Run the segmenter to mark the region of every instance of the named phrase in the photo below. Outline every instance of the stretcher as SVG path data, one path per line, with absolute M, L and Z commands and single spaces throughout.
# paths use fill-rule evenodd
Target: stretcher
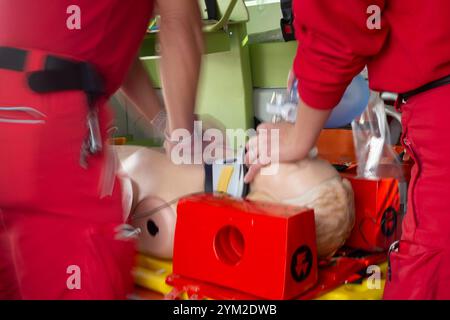
M 343 256 L 341 251 L 341 256 L 327 262 L 322 262 L 319 268 L 319 279 L 317 284 L 310 290 L 298 297 L 299 300 L 378 300 L 382 298 L 387 269 L 386 257 L 384 253 L 350 257 Z M 259 298 L 242 293 L 189 279 L 184 279 L 172 274 L 172 261 L 163 261 L 151 257 L 140 255 L 134 272 L 136 284 L 141 287 L 161 294 L 167 299 L 194 299 L 235 300 L 254 300 Z M 371 274 L 366 272 L 369 265 L 376 265 L 381 273 L 379 279 L 372 283 Z
M 170 293 L 174 288 L 166 284 L 166 279 L 172 272 L 172 262 L 158 259 L 143 255 L 139 255 L 137 258 L 137 264 L 133 271 L 134 276 L 136 284 L 144 288 L 166 295 Z
M 362 279 L 362 281 L 358 281 L 354 283 L 346 283 L 316 298 L 316 300 L 381 300 L 383 296 L 383 292 L 386 280 L 384 275 L 386 275 L 387 271 L 387 262 L 380 264 L 379 266 L 381 273 L 380 283 L 375 285 L 375 288 L 370 287 L 374 284 L 369 284 L 370 280 L 367 278 Z
M 319 265 L 319 280 L 314 287 L 301 295 L 298 299 L 381 299 L 384 285 L 387 264 L 386 259 L 387 246 L 399 237 L 399 232 L 387 233 L 382 231 L 388 224 L 383 224 L 384 216 L 385 208 L 391 207 L 398 213 L 400 209 L 400 202 L 397 183 L 396 179 L 382 179 L 378 181 L 366 180 L 359 180 L 354 177 L 356 173 L 351 170 L 352 166 L 347 167 L 348 163 L 354 163 L 354 158 L 351 141 L 351 131 L 328 131 L 334 139 L 338 135 L 340 143 L 338 152 L 320 147 L 324 144 L 331 145 L 326 140 L 326 134 L 322 135 L 318 147 L 321 152 L 327 151 L 332 153 L 328 156 L 330 162 L 345 164 L 347 168 L 345 175 L 352 180 L 356 198 L 357 219 L 357 226 L 347 244 L 347 248 L 341 250 L 331 261 L 321 261 Z M 195 280 L 183 278 L 172 273 L 172 261 L 161 261 L 148 257 L 140 256 L 135 272 L 136 282 L 139 286 L 158 292 L 166 297 L 180 299 L 257 299 L 257 297 L 227 289 Z M 376 288 L 371 288 L 370 274 L 367 274 L 368 266 L 377 265 L 381 273 L 381 278 Z M 358 223 L 358 222 L 374 219 L 374 225 Z M 395 231 L 401 225 L 399 220 L 390 229 Z M 410 166 L 405 167 L 405 173 L 409 172 Z M 357 251 L 362 249 L 371 254 Z M 339 158 L 332 157 L 338 154 Z M 326 152 L 323 156 L 327 156 Z

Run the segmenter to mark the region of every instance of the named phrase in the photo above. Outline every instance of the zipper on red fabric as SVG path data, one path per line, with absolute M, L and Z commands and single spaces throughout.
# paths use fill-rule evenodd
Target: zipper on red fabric
M 387 270 L 388 275 L 388 280 L 390 283 L 392 274 L 391 261 L 391 254 L 395 249 L 396 253 L 398 250 L 400 241 L 398 240 L 394 242 L 393 242 L 389 248 L 388 253 L 387 261 L 388 265 Z
M 420 171 L 420 167 L 417 161 L 417 158 L 415 153 L 413 149 L 413 146 L 410 140 L 409 140 L 406 132 L 403 133 L 402 141 L 403 145 L 415 163 L 416 166 L 417 164 Z M 388 251 L 388 271 L 387 269 L 388 277 L 388 281 L 391 281 L 392 274 L 391 257 L 392 252 L 398 252 L 400 243 L 400 240 L 398 240 L 391 244 L 391 245 Z M 409 183 L 411 183 L 410 188 L 414 188 L 416 183 L 419 172 L 418 172 L 415 178 Z M 407 206 L 412 205 L 411 200 L 412 202 L 412 199 L 408 199 L 408 201 Z M 415 218 L 414 216 L 414 220 L 416 220 Z
M 407 137 L 405 137 L 404 136 L 403 141 L 404 144 L 407 148 L 409 152 L 411 148 L 411 143 Z M 411 151 L 410 153 L 412 153 Z M 411 155 L 412 157 L 412 154 Z
M 408 101 L 404 100 L 404 99 L 402 95 L 399 95 L 396 100 L 394 104 L 394 107 L 397 112 L 401 113 L 402 111 L 402 106 Z
M 409 211 L 413 214 L 413 216 L 415 227 L 417 227 L 417 218 L 414 206 L 414 190 L 415 190 L 418 179 L 420 177 L 421 171 L 421 165 L 420 160 L 416 153 L 415 154 L 414 145 L 408 137 L 406 133 L 402 141 L 406 149 L 413 161 L 415 166 L 416 166 L 417 170 L 416 174 L 411 178 L 409 185 L 408 191 L 411 190 L 412 192 L 410 193 L 411 197 L 409 197 L 409 191 L 408 194 L 408 199 L 407 206 L 411 206 L 413 210 Z

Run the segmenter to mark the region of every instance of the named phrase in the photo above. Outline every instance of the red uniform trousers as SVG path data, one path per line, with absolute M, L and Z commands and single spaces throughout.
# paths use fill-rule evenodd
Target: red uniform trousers
M 85 93 L 77 91 L 43 94 L 33 93 L 26 83 L 25 73 L 0 69 L 0 269 L 0 299 L 124 299 L 132 288 L 131 270 L 134 258 L 134 242 L 116 239 L 116 227 L 124 223 L 120 186 L 117 180 L 111 195 L 100 197 L 99 184 L 107 158 L 104 152 L 87 158 L 88 165 L 87 169 L 80 167 L 80 154 L 81 146 L 87 134 L 86 117 L 88 110 Z M 35 51 L 30 57 L 27 67 L 28 71 L 42 68 L 44 54 Z M 101 106 L 99 118 L 104 141 L 110 118 L 105 106 Z M 13 111 L 14 107 L 27 107 L 26 111 Z
M 450 84 L 414 96 L 401 106 L 403 122 L 404 145 L 416 163 L 413 169 L 408 198 L 408 209 L 403 224 L 403 232 L 398 251 L 391 253 L 391 280 L 387 281 L 384 295 L 384 299 L 450 299 L 450 133 L 449 129 L 450 113 Z

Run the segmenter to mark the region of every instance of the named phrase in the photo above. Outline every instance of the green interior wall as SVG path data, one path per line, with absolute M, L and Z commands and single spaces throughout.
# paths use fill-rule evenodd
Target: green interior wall
M 206 114 L 221 122 L 227 128 L 238 128 L 247 129 L 253 127 L 253 114 L 252 87 L 251 70 L 246 28 L 245 24 L 237 24 L 229 27 L 228 32 L 230 43 L 230 50 L 225 52 L 210 54 L 205 56 L 202 71 L 200 83 L 200 88 L 198 96 L 198 112 L 201 114 Z
M 197 112 L 201 115 L 208 115 L 219 121 L 227 128 L 238 128 L 246 130 L 254 126 L 253 122 L 254 116 L 252 96 L 254 87 L 263 88 L 278 88 L 285 87 L 287 74 L 292 64 L 296 49 L 296 42 L 287 43 L 281 42 L 249 44 L 247 34 L 258 33 L 278 29 L 281 15 L 279 2 L 261 5 L 248 6 L 250 17 L 249 23 L 230 24 L 225 32 L 225 30 L 205 34 L 206 52 L 203 62 L 198 94 Z M 161 88 L 158 69 L 158 59 L 151 59 L 145 58 L 145 64 L 156 88 Z M 141 51 L 141 56 L 146 57 L 155 54 L 154 50 L 156 41 L 154 36 L 147 36 Z
M 198 92 L 196 112 L 202 115 L 208 115 L 223 124 L 227 128 L 241 128 L 245 130 L 253 127 L 252 86 L 250 57 L 246 25 L 242 23 L 229 26 L 227 31 L 219 31 L 206 36 L 207 53 L 203 59 L 201 75 Z M 144 62 L 156 88 L 161 87 L 158 69 L 159 65 L 158 59 L 147 58 L 153 45 L 153 40 L 147 39 L 140 54 L 144 57 Z
M 248 33 L 250 34 L 264 32 L 280 28 L 280 20 L 282 16 L 279 2 L 273 3 L 264 4 L 264 2 L 260 2 L 263 3 L 250 6 L 248 4 L 247 7 L 250 17 L 250 19 L 247 24 Z
M 294 59 L 297 47 L 297 43 L 294 41 L 292 42 L 278 42 L 255 44 L 250 45 L 251 62 L 253 85 L 256 88 L 282 88 L 286 87 L 288 73 L 292 66 L 293 59 Z

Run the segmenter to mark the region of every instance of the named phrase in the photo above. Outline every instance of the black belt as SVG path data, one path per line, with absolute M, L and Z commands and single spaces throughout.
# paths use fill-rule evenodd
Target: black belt
M 416 95 L 442 86 L 450 84 L 450 75 L 445 77 L 429 83 L 423 86 L 405 93 L 400 94 L 399 97 L 399 101 L 405 103 L 412 97 Z
M 93 65 L 87 62 L 82 62 L 74 61 L 58 57 L 51 55 L 47 55 L 43 70 L 31 72 L 27 74 L 27 79 L 30 89 L 37 93 L 45 93 L 74 90 L 78 90 L 83 91 L 87 94 L 90 107 L 96 99 L 105 93 L 103 81 Z M 0 69 L 5 69 L 19 72 L 24 70 L 28 52 L 20 49 L 5 47 L 0 47 Z
M 86 95 L 89 108 L 87 123 L 89 130 L 89 135 L 86 145 L 82 148 L 88 149 L 92 155 L 102 150 L 101 135 L 99 129 L 96 104 L 99 98 L 105 94 L 104 84 L 103 80 L 93 65 L 87 62 L 81 62 L 58 57 L 53 55 L 47 55 L 42 70 L 30 72 L 26 74 L 29 88 L 34 92 L 43 94 L 47 93 L 76 90 L 77 91 L 83 91 Z M 24 71 L 29 52 L 25 50 L 8 47 L 0 47 L 0 69 L 3 69 L 20 72 Z
M 24 69 L 27 56 L 27 52 L 23 50 L 13 48 L 5 47 L 0 47 L 0 69 L 5 69 L 15 71 L 23 71 Z

